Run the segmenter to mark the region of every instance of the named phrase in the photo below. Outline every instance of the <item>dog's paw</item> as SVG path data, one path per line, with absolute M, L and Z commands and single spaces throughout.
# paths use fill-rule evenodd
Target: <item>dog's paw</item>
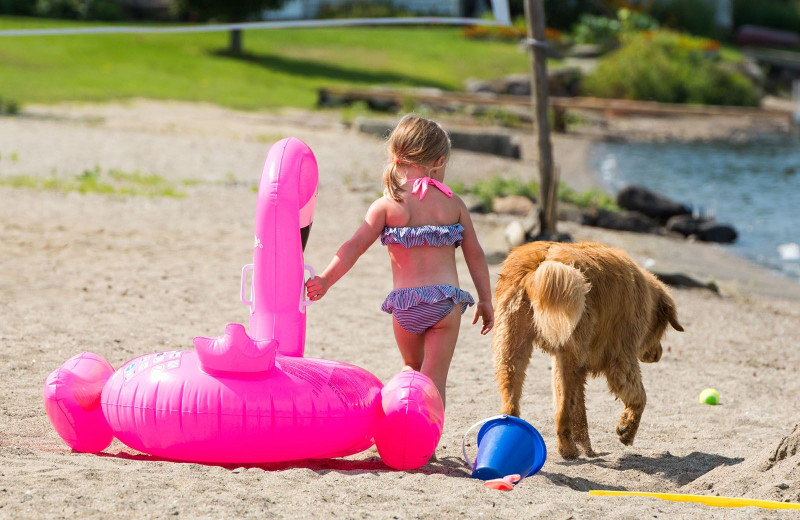
M 566 460 L 574 460 L 578 458 L 579 452 L 576 445 L 574 444 L 569 445 L 559 444 L 558 451 L 562 458 Z
M 633 444 L 634 438 L 636 433 L 636 429 L 632 425 L 628 423 L 620 423 L 616 428 L 617 435 L 620 442 L 625 445 L 629 446 Z

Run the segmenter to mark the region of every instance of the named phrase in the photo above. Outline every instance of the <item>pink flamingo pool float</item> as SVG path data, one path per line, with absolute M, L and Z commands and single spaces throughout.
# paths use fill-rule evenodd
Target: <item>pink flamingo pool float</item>
M 229 324 L 218 338 L 196 337 L 193 350 L 179 350 L 147 354 L 129 361 L 116 371 L 103 357 L 87 352 L 74 356 L 47 377 L 43 392 L 46 412 L 57 433 L 75 451 L 95 453 L 106 449 L 115 437 L 133 449 L 168 459 L 212 463 L 257 463 L 346 456 L 361 452 L 375 443 L 384 462 L 395 469 L 415 469 L 427 463 L 441 436 L 444 414 L 441 398 L 431 380 L 419 372 L 401 372 L 385 386 L 367 370 L 342 362 L 303 357 L 305 346 L 306 308 L 310 303 L 304 296 L 304 271 L 312 269 L 304 265 L 303 251 L 313 219 L 318 183 L 317 161 L 308 146 L 296 138 L 286 138 L 273 145 L 266 158 L 258 190 L 253 263 L 242 269 L 241 300 L 250 307 L 250 335 L 241 324 Z M 252 270 L 251 296 L 247 296 L 247 273 Z

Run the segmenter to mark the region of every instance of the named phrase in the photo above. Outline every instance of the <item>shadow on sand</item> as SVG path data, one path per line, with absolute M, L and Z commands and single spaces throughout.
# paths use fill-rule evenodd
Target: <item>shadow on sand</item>
M 638 454 L 625 454 L 616 459 L 609 459 L 605 458 L 610 453 L 602 453 L 594 458 L 571 461 L 559 461 L 554 464 L 569 467 L 592 465 L 611 470 L 622 471 L 634 471 L 656 476 L 670 481 L 680 487 L 690 483 L 712 470 L 723 465 L 730 466 L 742 462 L 744 458 L 730 458 L 719 455 L 697 452 L 693 452 L 685 456 L 675 456 L 668 452 L 651 456 L 645 456 Z M 597 483 L 581 477 L 572 477 L 559 473 L 548 473 L 544 471 L 540 473 L 557 485 L 563 485 L 579 491 L 598 490 L 628 490 L 624 487 L 607 484 Z
M 544 471 L 540 471 L 537 475 L 541 475 L 557 485 L 561 486 L 565 486 L 577 491 L 602 490 L 607 490 L 626 491 L 625 487 L 601 484 L 582 477 L 570 477 L 560 473 L 552 473 Z
M 324 78 L 343 82 L 372 84 L 379 83 L 391 83 L 448 89 L 448 86 L 427 78 L 379 70 L 365 70 L 345 67 L 319 61 L 269 54 L 244 53 L 240 55 L 232 54 L 226 50 L 211 51 L 212 55 L 259 65 L 271 70 L 297 76 Z
M 396 471 L 383 463 L 379 457 L 374 456 L 364 460 L 330 459 L 308 459 L 304 460 L 257 464 L 225 464 L 179 461 L 145 454 L 122 452 L 113 453 L 101 452 L 96 456 L 125 460 L 155 462 L 168 462 L 178 464 L 195 464 L 220 467 L 231 471 L 242 468 L 247 469 L 255 468 L 265 471 L 280 471 L 294 469 L 309 469 L 320 474 L 331 472 L 354 474 L 392 472 Z M 439 474 L 462 478 L 470 478 L 469 473 L 460 459 L 456 457 L 446 457 L 436 460 L 431 460 L 422 468 L 408 471 L 408 473 L 429 475 Z

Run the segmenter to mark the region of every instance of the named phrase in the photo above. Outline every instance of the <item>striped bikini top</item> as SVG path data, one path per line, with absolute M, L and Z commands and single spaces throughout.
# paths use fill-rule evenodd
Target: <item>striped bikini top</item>
M 415 227 L 385 227 L 380 236 L 382 245 L 399 244 L 407 248 L 419 246 L 429 246 L 438 247 L 454 245 L 456 247 L 460 246 L 462 242 L 462 234 L 465 228 L 459 223 L 449 225 L 427 225 Z
M 414 227 L 385 227 L 380 236 L 382 245 L 399 244 L 407 248 L 419 246 L 428 246 L 439 247 L 453 245 L 457 247 L 461 245 L 464 228 L 460 223 L 449 225 L 426 225 Z M 410 179 L 406 182 L 415 181 L 412 190 L 413 195 L 419 193 L 419 200 L 423 200 L 428 190 L 428 185 L 431 184 L 438 189 L 448 197 L 452 199 L 453 191 L 443 183 L 429 177 L 422 177 L 414 179 Z

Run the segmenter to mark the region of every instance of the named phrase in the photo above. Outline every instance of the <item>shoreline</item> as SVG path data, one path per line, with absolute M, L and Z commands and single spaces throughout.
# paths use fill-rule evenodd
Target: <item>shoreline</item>
M 800 301 L 800 281 L 779 270 L 736 252 L 728 250 L 726 245 L 675 238 L 662 237 L 684 245 L 695 251 L 689 257 L 679 254 L 662 266 L 653 266 L 658 270 L 681 271 L 705 280 L 722 281 L 723 290 L 746 293 L 753 292 Z M 722 121 L 713 133 L 709 133 L 706 126 L 692 130 L 698 118 L 682 118 L 678 121 L 662 118 L 636 118 L 639 129 L 635 134 L 637 138 L 622 140 L 626 142 L 702 142 L 722 140 L 733 133 L 738 136 L 739 142 L 756 141 L 767 136 L 786 135 L 785 129 L 778 135 L 780 126 L 764 125 L 763 121 L 755 120 L 744 122 L 735 120 L 733 130 Z M 554 154 L 559 153 L 555 143 L 560 142 L 560 148 L 570 150 L 580 157 L 570 161 L 571 168 L 562 168 L 562 180 L 584 189 L 597 188 L 615 195 L 601 179 L 600 172 L 593 168 L 591 159 L 592 147 L 597 143 L 616 139 L 606 134 L 579 134 L 573 139 L 572 134 L 554 134 Z M 597 240 L 613 241 L 632 247 L 633 240 L 616 240 L 612 236 L 617 233 L 639 236 L 644 234 L 610 230 L 578 234 L 597 236 Z M 681 133 L 682 138 L 675 140 L 671 137 L 663 139 L 665 126 L 669 132 Z M 745 274 L 745 278 L 737 281 L 736 271 Z M 565 221 L 559 221 L 559 226 L 574 227 Z M 781 285 L 789 281 L 789 287 L 785 289 Z M 600 230 L 604 228 L 587 228 Z M 626 127 L 624 122 L 619 126 Z

